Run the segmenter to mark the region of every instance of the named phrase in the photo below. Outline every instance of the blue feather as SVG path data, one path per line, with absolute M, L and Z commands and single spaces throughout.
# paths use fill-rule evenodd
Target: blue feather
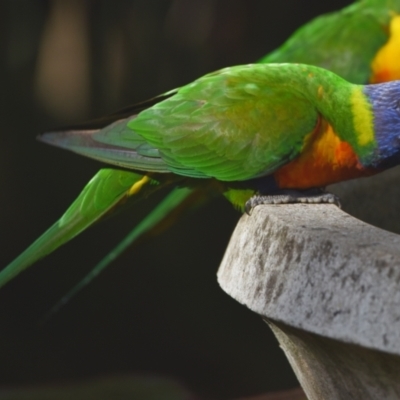
M 373 168 L 384 169 L 392 167 L 400 163 L 400 81 L 393 81 L 384 84 L 368 85 L 364 87 L 364 92 L 368 97 L 372 105 L 374 129 L 377 146 L 371 159 L 368 166 Z

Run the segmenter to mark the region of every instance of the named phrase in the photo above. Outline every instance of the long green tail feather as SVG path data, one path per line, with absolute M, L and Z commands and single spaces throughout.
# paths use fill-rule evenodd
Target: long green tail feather
M 139 191 L 143 185 L 150 183 L 150 179 L 145 176 L 145 175 L 121 170 L 111 169 L 103 169 L 98 172 L 86 186 L 78 197 L 59 220 L 52 226 L 29 247 L 5 268 L 0 273 L 0 288 L 21 272 L 37 261 L 50 253 L 80 233 L 102 217 L 121 201 Z M 157 185 L 147 185 L 146 195 L 150 190 L 155 190 Z
M 194 191 L 193 189 L 185 188 L 175 188 L 170 194 L 161 201 L 156 208 L 152 210 L 148 216 L 147 216 L 108 254 L 75 286 L 49 311 L 45 318 L 47 318 L 54 314 L 65 304 L 96 277 L 114 260 L 138 239 L 144 234 L 150 231 L 167 217 L 172 212 L 178 208 Z

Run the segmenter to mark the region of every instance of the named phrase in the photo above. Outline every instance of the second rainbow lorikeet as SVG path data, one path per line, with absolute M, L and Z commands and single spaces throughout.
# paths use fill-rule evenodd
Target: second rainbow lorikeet
M 90 182 L 62 218 L 5 269 L 0 272 L 0 287 L 24 269 L 75 236 L 123 202 L 142 198 L 164 186 L 176 187 L 167 197 L 132 233 L 121 245 L 104 260 L 80 285 L 85 284 L 130 243 L 164 219 L 175 209 L 196 198 L 199 193 L 210 191 L 223 193 L 237 207 L 242 208 L 252 196 L 284 190 L 318 188 L 337 181 L 373 174 L 397 163 L 397 137 L 392 125 L 397 123 L 397 84 L 378 86 L 354 86 L 328 71 L 302 65 L 253 65 L 228 68 L 201 78 L 193 83 L 87 126 L 89 132 L 79 126 L 75 131 L 43 135 L 42 140 L 126 168 L 133 168 L 135 172 L 118 169 L 101 169 Z M 284 62 L 299 62 L 326 67 L 353 83 L 379 82 L 400 77 L 396 55 L 400 52 L 400 0 L 362 0 L 338 12 L 319 17 L 298 30 L 284 45 L 261 60 L 261 63 Z M 318 197 L 305 195 L 304 200 L 333 200 L 332 196 L 323 193 Z M 297 201 L 298 197 L 286 192 L 284 201 Z
M 284 44 L 274 51 L 262 58 L 259 62 L 267 63 L 296 62 L 320 66 L 338 74 L 350 82 L 362 84 L 369 83 L 378 83 L 400 79 L 400 19 L 400 0 L 360 0 L 339 11 L 319 16 L 307 24 L 298 29 Z

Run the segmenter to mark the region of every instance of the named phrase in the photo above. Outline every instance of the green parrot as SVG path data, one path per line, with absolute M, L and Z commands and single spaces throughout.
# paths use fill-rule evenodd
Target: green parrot
M 398 61 L 400 57 L 400 0 L 360 0 L 339 11 L 320 16 L 297 30 L 281 47 L 262 58 L 259 62 L 268 63 L 295 62 L 316 65 L 330 70 L 351 82 L 360 84 L 371 83 L 377 83 L 400 79 L 400 65 Z
M 74 292 L 87 283 L 124 249 L 141 235 L 197 201 L 200 195 L 220 192 L 237 208 L 252 207 L 260 202 L 311 201 L 336 201 L 330 194 L 322 193 L 292 194 L 291 189 L 315 189 L 337 181 L 373 174 L 397 163 L 397 153 L 391 154 L 388 148 L 396 139 L 393 135 L 381 134 L 381 126 L 376 124 L 379 102 L 393 103 L 394 97 L 384 97 L 385 90 L 395 93 L 395 86 L 383 85 L 379 94 L 369 86 L 353 86 L 336 75 L 358 84 L 384 81 L 400 78 L 397 55 L 400 51 L 399 13 L 400 0 L 361 0 L 343 10 L 316 18 L 293 34 L 281 47 L 262 59 L 260 63 L 300 62 L 325 67 L 338 74 L 303 65 L 256 65 L 232 67 L 207 75 L 188 85 L 85 126 L 78 126 L 75 130 L 42 135 L 41 140 L 133 171 L 117 169 L 103 169 L 98 172 L 63 216 L 35 242 L 0 273 L 0 287 L 30 265 L 51 252 L 121 205 L 145 198 L 156 190 L 167 186 L 174 188 L 155 210 L 75 288 Z M 337 150 L 334 157 L 329 152 L 333 147 Z

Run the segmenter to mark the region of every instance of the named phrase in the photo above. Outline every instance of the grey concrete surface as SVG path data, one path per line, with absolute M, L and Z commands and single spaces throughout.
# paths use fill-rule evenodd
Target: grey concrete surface
M 235 299 L 268 320 L 288 358 L 309 399 L 390 399 L 400 398 L 400 280 L 400 236 L 360 221 L 333 205 L 316 205 L 295 204 L 289 205 L 257 206 L 251 216 L 243 215 L 232 236 L 218 273 L 218 280 L 223 290 Z M 366 205 L 357 207 L 353 203 L 358 197 L 354 194 L 346 194 L 346 188 L 342 186 L 342 198 L 348 208 L 354 207 L 366 220 L 376 218 L 380 207 Z M 387 206 L 380 213 L 388 212 L 381 225 L 389 224 L 396 213 Z M 362 200 L 363 190 L 369 191 L 372 184 L 379 186 L 379 180 L 369 184 L 369 190 L 360 184 L 359 191 Z M 390 179 L 396 180 L 397 171 L 393 175 Z

